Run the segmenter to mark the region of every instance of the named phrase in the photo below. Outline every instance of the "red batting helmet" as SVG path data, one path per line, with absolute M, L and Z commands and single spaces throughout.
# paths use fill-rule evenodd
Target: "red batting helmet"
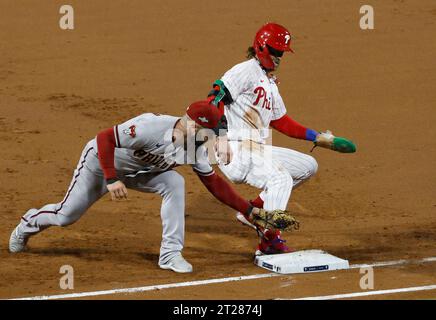
M 270 56 L 271 53 L 269 51 L 268 46 L 278 51 L 287 51 L 294 52 L 290 47 L 291 43 L 291 36 L 288 30 L 284 27 L 278 24 L 274 23 L 267 23 L 260 28 L 256 34 L 253 45 L 256 55 L 259 61 L 264 68 L 270 70 L 274 70 L 274 65 L 273 61 Z

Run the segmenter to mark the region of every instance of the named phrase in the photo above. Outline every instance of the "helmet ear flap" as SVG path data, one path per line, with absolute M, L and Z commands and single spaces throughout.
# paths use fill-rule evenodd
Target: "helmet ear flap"
M 270 56 L 270 53 L 266 44 L 261 44 L 257 42 L 256 41 L 254 49 L 255 47 L 256 56 L 262 66 L 266 69 L 270 70 L 274 70 L 274 64 Z
M 269 51 L 267 45 L 260 45 L 259 43 L 259 51 L 263 54 L 269 54 Z
M 262 53 L 268 56 L 270 55 L 270 53 L 267 45 L 266 44 L 261 47 L 262 51 Z

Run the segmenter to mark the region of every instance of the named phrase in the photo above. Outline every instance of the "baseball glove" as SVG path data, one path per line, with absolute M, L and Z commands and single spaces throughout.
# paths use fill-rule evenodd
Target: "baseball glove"
M 287 211 L 283 210 L 279 210 L 267 211 L 263 209 L 259 209 L 257 212 L 253 212 L 251 216 L 251 220 L 257 225 L 263 228 L 270 228 L 282 230 L 286 231 L 297 230 L 299 229 L 299 222 Z
M 352 153 L 356 152 L 356 145 L 351 141 L 345 138 L 339 137 L 334 136 L 331 131 L 327 130 L 327 131 L 319 134 L 314 142 L 314 146 L 311 151 L 317 146 L 333 150 L 338 152 L 345 153 Z

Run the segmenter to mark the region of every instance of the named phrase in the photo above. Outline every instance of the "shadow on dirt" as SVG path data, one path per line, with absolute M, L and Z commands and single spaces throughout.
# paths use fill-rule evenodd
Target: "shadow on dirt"
M 346 247 L 334 247 L 326 248 L 329 252 L 338 256 L 346 258 L 353 262 L 371 262 L 402 259 L 411 259 L 422 258 L 432 256 L 436 256 L 436 250 L 433 245 L 436 241 L 436 231 L 432 231 L 432 226 L 425 230 L 421 229 L 411 229 L 405 232 L 404 229 L 393 229 L 381 231 L 374 230 L 374 233 L 362 233 L 350 234 L 350 239 L 359 241 L 359 245 L 350 245 Z M 417 247 L 417 241 L 420 241 Z
M 138 256 L 144 260 L 157 264 L 159 260 L 159 255 L 155 253 L 139 252 L 141 253 L 137 253 Z

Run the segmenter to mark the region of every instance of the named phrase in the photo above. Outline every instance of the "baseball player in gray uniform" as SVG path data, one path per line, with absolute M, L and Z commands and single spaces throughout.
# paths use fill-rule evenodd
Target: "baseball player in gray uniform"
M 161 216 L 163 228 L 159 262 L 159 267 L 177 272 L 192 272 L 192 266 L 181 255 L 184 243 L 185 190 L 183 177 L 172 168 L 182 164 L 189 163 L 202 182 L 215 197 L 239 212 L 250 214 L 257 209 L 235 192 L 231 185 L 215 173 L 209 161 L 207 149 L 204 143 L 207 138 L 197 141 L 189 138 L 190 134 L 198 139 L 198 134 L 202 129 L 212 133 L 212 138 L 227 130 L 223 110 L 211 107 L 207 101 L 200 101 L 190 105 L 183 117 L 146 113 L 101 132 L 93 139 L 86 144 L 74 173 L 73 179 L 63 200 L 55 204 L 48 204 L 39 209 L 28 210 L 10 236 L 9 249 L 12 253 L 24 251 L 30 237 L 52 226 L 67 226 L 77 221 L 96 201 L 109 192 L 113 200 L 127 198 L 128 193 L 127 188 L 149 193 L 156 193 L 162 196 Z M 195 152 L 189 155 L 189 149 Z

